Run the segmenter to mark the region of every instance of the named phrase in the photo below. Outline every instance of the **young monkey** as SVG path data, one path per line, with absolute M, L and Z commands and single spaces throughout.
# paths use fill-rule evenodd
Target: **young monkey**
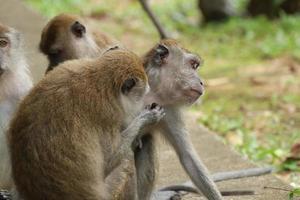
M 23 51 L 21 34 L 14 29 L 1 24 L 0 25 L 0 189 L 4 189 L 8 190 L 12 187 L 11 168 L 6 137 L 6 131 L 7 131 L 9 122 L 12 117 L 16 108 L 23 97 L 31 89 L 32 85 L 32 81 L 30 77 L 27 63 Z
M 89 199 L 93 200 L 120 199 L 137 199 L 135 178 L 134 158 L 132 148 L 132 143 L 142 129 L 159 121 L 164 115 L 164 111 L 160 106 L 153 104 L 142 110 L 144 97 L 148 89 L 147 77 L 144 71 L 141 60 L 134 54 L 125 50 L 109 50 L 97 59 L 85 59 L 70 61 L 64 63 L 38 83 L 20 105 L 19 109 L 10 126 L 9 133 L 9 144 L 12 161 L 12 170 L 16 188 L 23 200 L 55 200 L 59 199 L 68 200 L 76 200 Z
M 50 20 L 44 28 L 42 32 L 40 44 L 40 51 L 46 55 L 47 55 L 49 61 L 49 65 L 46 71 L 46 73 L 50 71 L 60 63 L 69 60 L 83 58 L 93 58 L 101 54 L 105 50 L 113 46 L 120 45 L 117 41 L 105 34 L 99 31 L 94 31 L 89 28 L 86 24 L 84 20 L 78 16 L 69 14 L 60 14 Z

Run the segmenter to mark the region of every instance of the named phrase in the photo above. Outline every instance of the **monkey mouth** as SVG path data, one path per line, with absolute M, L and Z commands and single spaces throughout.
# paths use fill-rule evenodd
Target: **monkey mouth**
M 197 89 L 191 88 L 186 90 L 185 89 L 184 94 L 186 98 L 186 100 L 185 100 L 188 105 L 195 103 L 203 93 L 203 89 Z

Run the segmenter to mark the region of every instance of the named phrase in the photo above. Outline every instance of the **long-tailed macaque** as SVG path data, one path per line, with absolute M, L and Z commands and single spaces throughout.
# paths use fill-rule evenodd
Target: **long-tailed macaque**
M 14 29 L 1 24 L 0 25 L 0 189 L 10 189 L 12 186 L 11 167 L 6 137 L 6 132 L 8 128 L 8 125 L 15 111 L 15 110 L 23 96 L 26 95 L 32 86 L 32 81 L 30 77 L 27 63 L 24 54 L 22 45 L 22 39 L 21 34 Z
M 60 14 L 53 18 L 48 23 L 44 28 L 41 36 L 40 47 L 40 51 L 46 55 L 47 55 L 49 61 L 49 65 L 46 72 L 50 71 L 60 63 L 69 60 L 83 58 L 93 58 L 101 54 L 104 50 L 109 48 L 118 44 L 120 47 L 120 43 L 115 40 L 107 35 L 99 31 L 95 31 L 86 24 L 84 19 L 83 19 L 78 16 L 69 14 Z
M 8 134 L 12 165 L 12 172 L 17 191 L 23 200 L 78 200 L 87 199 L 91 200 L 122 199 L 133 200 L 137 198 L 133 148 L 134 141 L 142 129 L 159 121 L 164 115 L 164 110 L 156 104 L 152 104 L 143 109 L 145 95 L 148 89 L 147 77 L 140 58 L 128 50 L 108 50 L 97 59 L 83 59 L 66 62 L 50 73 L 32 89 L 22 102 L 10 126 Z
M 200 65 L 200 61 L 198 56 L 181 47 L 175 40 L 170 39 L 166 39 L 168 36 L 149 7 L 146 0 L 139 0 L 144 9 L 153 22 L 163 40 L 147 53 L 144 58 L 144 66 L 149 80 L 150 90 L 146 97 L 146 101 L 154 101 L 165 107 L 166 115 L 161 122 L 150 130 L 150 132 L 157 130 L 161 132 L 171 144 L 174 148 L 179 158 L 182 165 L 198 190 L 202 192 L 208 199 L 213 200 L 222 199 L 221 195 L 203 163 L 198 156 L 189 137 L 188 132 L 185 127 L 181 112 L 183 107 L 196 101 L 202 94 L 204 89 L 203 84 L 197 73 L 197 69 Z M 135 159 L 137 171 L 139 197 L 147 199 L 152 195 L 152 199 L 160 199 L 165 198 L 162 193 L 161 198 L 159 193 L 152 193 L 155 179 L 156 171 L 155 139 L 153 134 L 148 134 L 141 138 L 142 143 L 141 148 L 137 148 L 135 152 Z M 269 168 L 256 170 L 245 170 L 243 174 L 239 171 L 228 173 L 227 172 L 218 174 L 219 180 L 244 177 L 249 176 L 253 176 L 270 172 Z M 228 195 L 240 195 L 240 191 L 225 192 L 221 194 Z M 179 187 L 172 189 L 177 190 Z

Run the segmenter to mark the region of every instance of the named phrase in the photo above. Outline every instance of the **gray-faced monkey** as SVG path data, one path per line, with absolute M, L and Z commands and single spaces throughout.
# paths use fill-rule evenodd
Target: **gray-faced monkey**
M 29 72 L 27 63 L 24 54 L 22 44 L 22 39 L 21 34 L 14 29 L 1 24 L 0 25 L 0 189 L 9 189 L 12 187 L 11 168 L 6 137 L 6 132 L 8 128 L 8 125 L 14 113 L 16 108 L 23 97 L 31 89 L 32 85 L 32 81 Z

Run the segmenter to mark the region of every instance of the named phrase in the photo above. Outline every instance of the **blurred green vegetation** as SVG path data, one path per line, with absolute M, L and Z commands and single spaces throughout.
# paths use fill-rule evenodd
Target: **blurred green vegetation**
M 254 161 L 275 165 L 279 171 L 292 171 L 296 173 L 300 171 L 299 161 L 286 159 L 290 154 L 291 147 L 300 141 L 300 25 L 300 16 L 288 16 L 282 15 L 280 19 L 271 21 L 263 17 L 253 19 L 249 18 L 236 17 L 222 24 L 216 24 L 200 25 L 201 18 L 197 9 L 196 0 L 185 1 L 177 0 L 167 0 L 163 1 L 153 0 L 151 5 L 169 33 L 183 43 L 187 48 L 200 54 L 205 60 L 204 67 L 199 71 L 207 83 L 207 91 L 202 100 L 202 104 L 193 106 L 193 110 L 202 113 L 198 121 L 224 137 L 225 141 L 235 146 L 237 150 Z M 101 25 L 101 30 L 110 33 L 137 52 L 143 53 L 153 45 L 158 39 L 156 31 L 136 0 L 129 0 L 120 1 L 116 0 L 105 1 L 97 0 L 68 0 L 64 1 L 56 0 L 25 0 L 32 6 L 46 16 L 51 17 L 61 12 L 72 12 L 94 17 Z M 237 0 L 235 4 L 241 15 L 247 0 Z M 292 176 L 289 181 L 300 184 L 299 176 Z

